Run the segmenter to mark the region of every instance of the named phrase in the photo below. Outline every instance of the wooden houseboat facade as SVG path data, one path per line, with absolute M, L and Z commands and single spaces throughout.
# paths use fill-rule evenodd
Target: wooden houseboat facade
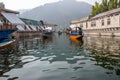
M 41 25 L 40 21 L 23 18 L 19 18 L 26 24 L 24 25 L 18 25 L 17 28 L 18 29 L 16 33 L 15 34 L 17 37 L 18 38 L 30 37 L 34 37 L 41 36 L 43 31 L 45 30 L 43 29 L 47 29 L 47 27 L 49 27 L 53 30 L 55 30 L 56 25 L 45 23 L 43 27 L 43 25 Z
M 78 20 L 75 20 L 71 21 L 70 27 L 71 25 L 73 26 L 74 24 L 74 27 L 81 27 L 84 31 L 85 34 L 87 34 L 91 35 L 89 34 L 94 35 L 102 35 L 106 36 L 104 35 L 109 36 L 120 36 L 120 8 L 116 8 L 118 9 L 109 10 L 111 11 L 104 12 L 92 17 L 89 16 Z
M 24 25 L 24 22 L 17 17 L 17 14 L 19 14 L 19 12 L 7 9 L 5 9 L 5 7 L 3 3 L 0 3 L 0 49 L 5 48 L 10 45 L 11 45 L 11 43 L 15 41 L 12 36 L 13 33 L 17 31 L 17 30 L 16 26 L 19 25 Z

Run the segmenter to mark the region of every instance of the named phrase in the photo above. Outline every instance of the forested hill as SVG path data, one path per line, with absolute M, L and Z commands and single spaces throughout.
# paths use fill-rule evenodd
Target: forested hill
M 62 26 L 66 26 L 69 25 L 70 21 L 76 19 L 77 19 L 90 15 L 91 11 L 92 4 L 91 6 L 90 4 L 83 2 L 79 2 L 75 0 L 64 0 L 62 1 L 61 1 L 53 3 L 46 4 L 43 6 L 39 6 L 24 13 L 20 15 L 21 17 L 37 20 L 43 20 L 50 23 L 54 23 Z

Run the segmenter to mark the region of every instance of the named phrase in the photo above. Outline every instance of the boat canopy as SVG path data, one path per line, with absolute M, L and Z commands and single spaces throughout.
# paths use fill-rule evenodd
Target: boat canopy
M 76 25 L 75 24 L 71 24 L 70 27 L 72 29 L 76 27 Z
M 12 13 L 6 13 L 2 12 L 1 14 L 11 23 L 15 25 L 21 24 L 25 24 L 22 20 L 17 17 L 16 14 Z
M 52 30 L 52 27 L 47 27 L 44 29 L 48 30 Z

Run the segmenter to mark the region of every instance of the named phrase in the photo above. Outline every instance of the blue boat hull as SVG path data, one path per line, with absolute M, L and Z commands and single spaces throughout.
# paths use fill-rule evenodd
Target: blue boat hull
M 53 34 L 53 32 L 43 32 L 44 35 L 49 35 Z
M 42 36 L 45 38 L 50 37 L 52 36 L 53 32 L 51 32 L 53 31 L 49 32 L 45 31 L 47 32 L 43 32 Z
M 83 35 L 80 35 L 76 32 L 71 32 L 70 37 L 72 39 L 79 39 L 83 37 Z
M 2 39 L 8 37 L 9 37 L 9 34 L 10 36 L 13 32 L 17 31 L 15 29 L 13 30 L 0 30 L 0 39 Z
M 0 44 L 0 49 L 3 49 L 8 47 L 14 42 L 16 41 L 14 40 L 5 39 L 1 41 Z

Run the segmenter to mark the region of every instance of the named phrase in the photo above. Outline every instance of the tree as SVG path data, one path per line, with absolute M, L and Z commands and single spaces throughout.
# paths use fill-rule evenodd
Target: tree
M 107 6 L 107 0 L 103 0 L 102 3 L 102 4 L 97 3 L 99 2 L 95 2 L 95 6 L 92 7 L 92 12 L 91 12 L 93 16 L 105 11 L 108 9 Z
M 103 12 L 108 10 L 108 4 L 107 0 L 102 0 L 102 4 L 100 4 L 104 7 L 101 8 L 103 8 Z
M 95 10 L 95 6 L 92 6 L 92 13 L 91 11 L 92 16 L 95 16 L 96 14 Z
M 114 0 L 113 8 L 115 8 L 113 9 L 117 8 L 118 4 L 118 0 Z
M 100 13 L 100 7 L 99 3 L 95 2 L 95 12 L 96 14 Z
M 117 3 L 118 7 L 117 5 L 118 9 L 120 6 L 120 0 L 118 0 L 118 5 Z
M 108 3 L 108 10 L 111 10 L 117 8 L 117 2 L 119 1 L 115 0 L 110 0 Z
M 96 2 L 95 1 L 95 6 L 92 7 L 92 13 L 91 11 L 92 15 L 96 15 L 102 12 L 103 12 L 114 9 L 120 7 L 120 0 L 102 0 L 102 3 L 100 4 Z

